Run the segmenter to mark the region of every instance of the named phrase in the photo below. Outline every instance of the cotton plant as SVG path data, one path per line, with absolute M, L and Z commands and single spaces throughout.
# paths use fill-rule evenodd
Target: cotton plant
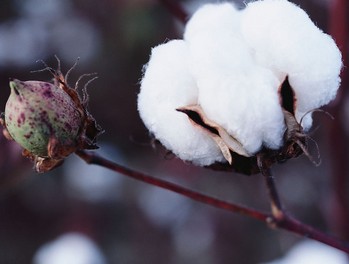
M 150 59 L 145 67 L 138 99 L 138 107 L 141 118 L 148 129 L 165 147 L 183 160 L 188 161 L 200 166 L 212 166 L 217 164 L 226 163 L 238 170 L 237 159 L 249 163 L 247 173 L 258 172 L 253 168 L 261 154 L 271 163 L 295 157 L 306 150 L 306 132 L 312 127 L 312 112 L 334 99 L 340 84 L 340 73 L 342 65 L 341 53 L 332 38 L 318 28 L 301 8 L 286 0 L 263 0 L 249 3 L 243 10 L 239 10 L 231 3 L 206 4 L 196 11 L 186 25 L 183 39 L 171 40 L 152 49 Z
M 94 164 L 143 182 L 166 189 L 202 203 L 259 220 L 274 228 L 279 228 L 314 239 L 349 253 L 348 244 L 319 231 L 290 216 L 281 203 L 269 166 L 274 163 L 286 160 L 307 152 L 307 133 L 312 127 L 312 112 L 334 99 L 340 82 L 339 74 L 342 66 L 341 55 L 332 38 L 319 30 L 301 9 L 285 0 L 266 0 L 249 3 L 243 11 L 228 3 L 212 4 L 205 5 L 196 12 L 186 26 L 183 39 L 173 40 L 153 48 L 149 63 L 145 66 L 138 102 L 141 117 L 150 131 L 164 146 L 184 160 L 202 166 L 233 169 L 248 174 L 263 172 L 272 210 L 268 213 L 222 200 L 159 178 L 120 165 L 96 154 L 97 138 L 103 131 L 87 109 L 89 96 L 86 90 L 89 83 L 95 79 L 93 74 L 83 74 L 71 88 L 67 79 L 77 63 L 63 76 L 58 58 L 58 69 L 54 70 L 43 62 L 45 71 L 52 72 L 53 82 L 10 80 L 11 94 L 6 104 L 5 111 L 0 117 L 0 123 L 3 127 L 3 134 L 7 139 L 16 141 L 23 149 L 23 155 L 31 159 L 37 172 L 48 172 L 62 164 L 66 157 L 74 153 L 88 164 Z M 38 253 L 33 261 L 46 263 L 56 252 L 44 250 Z M 183 21 L 186 15 L 179 7 L 162 0 Z M 78 89 L 82 79 L 90 76 L 82 90 Z M 57 251 L 62 255 L 73 261 L 70 252 Z

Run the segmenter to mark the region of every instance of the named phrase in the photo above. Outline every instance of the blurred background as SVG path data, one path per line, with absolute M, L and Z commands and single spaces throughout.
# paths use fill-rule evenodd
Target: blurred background
M 284 231 L 270 229 L 261 222 L 195 202 L 180 196 L 85 163 L 72 154 L 60 168 L 48 173 L 36 175 L 28 161 L 21 157 L 21 150 L 15 143 L 6 141 L 1 134 L 0 139 L 0 264 L 7 263 L 118 263 L 145 264 L 149 263 L 188 264 L 265 263 L 282 257 L 303 238 Z M 4 110 L 10 90 L 8 84 L 9 77 L 22 80 L 51 80 L 50 72 L 31 72 L 44 68 L 39 59 L 56 69 L 55 55 L 59 56 L 65 73 L 80 56 L 79 64 L 69 77 L 72 86 L 79 76 L 85 73 L 97 72 L 99 78 L 89 85 L 90 111 L 106 132 L 99 138 L 99 153 L 123 165 L 217 197 L 266 211 L 270 210 L 263 179 L 260 175 L 246 176 L 236 173 L 218 172 L 192 166 L 168 155 L 160 145 L 153 147 L 151 139 L 137 113 L 136 102 L 143 65 L 148 61 L 151 48 L 170 39 L 182 37 L 183 25 L 160 0 L 1 0 L 0 8 L 0 113 Z M 344 79 L 342 89 L 336 101 L 325 109 L 335 116 L 334 122 L 322 114 L 315 114 L 315 126 L 319 127 L 311 136 L 318 142 L 323 163 L 317 168 L 304 156 L 273 168 L 279 192 L 287 210 L 305 223 L 349 241 L 349 210 L 348 127 L 349 104 L 346 90 L 348 81 Z M 347 56 L 348 17 L 343 16 L 341 8 L 335 9 L 340 0 L 301 0 L 295 2 L 305 9 L 316 24 L 327 33 L 333 32 L 340 48 Z M 206 1 L 174 1 L 184 7 L 189 14 Z M 235 1 L 242 8 L 245 1 Z

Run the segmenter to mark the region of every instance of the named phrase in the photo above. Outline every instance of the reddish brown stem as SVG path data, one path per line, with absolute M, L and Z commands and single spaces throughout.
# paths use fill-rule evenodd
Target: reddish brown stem
M 270 221 L 276 221 L 275 226 L 280 229 L 284 229 L 294 233 L 299 234 L 306 237 L 323 243 L 343 251 L 349 254 L 349 244 L 336 238 L 324 233 L 317 230 L 310 226 L 306 225 L 289 215 L 283 210 L 283 215 L 282 219 L 273 219 Z
M 217 208 L 220 208 L 229 211 L 238 213 L 263 221 L 267 221 L 269 214 L 257 211 L 256 210 L 239 205 L 233 204 L 213 197 L 188 189 L 176 184 L 139 172 L 130 169 L 105 159 L 91 152 L 81 151 L 77 151 L 76 154 L 86 162 L 89 164 L 99 165 L 137 180 L 156 186 L 169 190 L 187 197 L 199 202 L 207 204 Z
M 95 164 L 109 169 L 113 171 L 143 182 L 169 190 L 205 204 L 228 211 L 241 214 L 264 222 L 271 226 L 289 231 L 318 241 L 343 251 L 349 254 L 349 244 L 348 244 L 330 236 L 302 223 L 283 212 L 282 217 L 278 217 L 246 207 L 212 197 L 190 189 L 181 186 L 143 173 L 132 170 L 108 160 L 92 152 L 82 151 L 76 151 L 77 155 L 89 164 Z
M 347 56 L 347 50 L 349 25 L 348 24 L 349 20 L 348 16 L 349 10 L 349 4 L 348 0 L 333 0 L 330 5 L 329 24 L 329 31 L 342 53 L 344 64 L 346 66 Z
M 348 175 L 344 172 L 349 172 L 348 157 L 348 136 L 345 132 L 345 128 L 343 122 L 344 118 L 342 118 L 346 102 L 346 98 L 348 95 L 348 87 L 349 81 L 348 70 L 344 68 L 341 75 L 342 80 L 341 87 L 339 90 L 337 102 L 331 110 L 336 118 L 333 122 L 330 123 L 330 137 L 332 140 L 330 147 L 331 157 L 333 157 L 332 162 L 333 194 L 333 208 L 331 220 L 334 220 L 333 225 L 334 229 L 345 239 L 349 239 L 349 194 L 348 190 L 349 182 Z M 348 51 L 349 17 L 349 0 L 335 0 L 331 2 L 330 11 L 329 31 L 335 40 L 342 53 L 344 67 L 348 67 Z
M 172 14 L 175 17 L 180 21 L 185 24 L 187 21 L 189 17 L 189 16 L 187 13 L 177 0 L 159 0 Z
M 302 223 L 288 214 L 283 207 L 276 187 L 274 178 L 271 172 L 270 168 L 266 168 L 265 164 L 263 164 L 262 157 L 258 156 L 257 159 L 258 163 L 261 173 L 264 177 L 270 200 L 272 214 L 273 218 L 270 218 L 270 223 L 271 225 L 281 229 L 285 229 L 291 232 L 304 235 L 305 236 L 332 246 L 347 252 L 349 245 L 338 241 L 338 240 L 313 228 Z
M 276 218 L 274 219 L 282 220 L 284 216 L 284 214 L 280 198 L 279 197 L 272 173 L 271 172 L 270 168 L 265 165 L 263 161 L 263 154 L 262 156 L 261 154 L 257 156 L 257 163 L 260 171 L 264 178 L 270 200 L 271 209 L 272 215 Z

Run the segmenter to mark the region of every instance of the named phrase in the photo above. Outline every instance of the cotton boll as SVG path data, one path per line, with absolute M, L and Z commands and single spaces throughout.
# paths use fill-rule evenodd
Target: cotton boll
M 188 65 L 189 52 L 186 43 L 181 40 L 174 40 L 153 49 L 150 60 L 146 68 L 141 84 L 141 90 L 138 97 L 138 108 L 142 119 L 147 127 L 164 146 L 182 159 L 191 161 L 194 163 L 202 166 L 211 164 L 217 161 L 223 161 L 224 159 L 218 147 L 212 139 L 192 125 L 185 114 L 176 111 L 177 108 L 197 103 L 198 92 L 195 81 L 189 72 Z
M 302 152 L 295 149 L 293 139 L 287 138 L 285 146 L 283 141 L 286 129 L 285 121 L 293 121 L 293 116 L 286 119 L 280 102 L 279 89 L 287 76 L 296 96 L 295 118 L 306 128 L 310 127 L 312 120 L 311 115 L 307 115 L 302 119 L 307 112 L 326 103 L 335 96 L 339 81 L 338 74 L 341 66 L 340 55 L 332 39 L 327 35 L 322 33 L 310 20 L 306 13 L 291 3 L 281 0 L 266 0 L 249 4 L 246 11 L 239 11 L 230 3 L 205 5 L 196 12 L 187 24 L 184 35 L 184 40 L 175 40 L 154 48 L 142 81 L 138 102 L 138 108 L 145 125 L 164 146 L 181 158 L 202 166 L 224 161 L 224 157 L 236 171 L 241 171 L 237 161 L 233 160 L 228 149 L 246 157 L 252 156 L 265 147 L 271 149 L 279 149 L 278 153 L 265 151 L 270 161 L 275 162 L 298 156 Z M 256 165 L 252 159 L 245 159 L 248 168 L 243 173 L 254 173 Z M 330 63 L 330 69 L 325 68 L 328 58 L 338 60 Z M 303 38 L 310 41 L 303 43 Z M 180 108 L 182 112 L 175 111 Z
M 281 78 L 288 76 L 290 83 L 296 94 L 296 115 L 298 122 L 304 113 L 326 104 L 335 97 L 340 82 L 339 75 L 342 65 L 341 54 L 332 38 L 317 28 L 304 11 L 295 5 L 285 0 L 264 0 L 250 3 L 242 13 L 241 30 L 244 37 L 251 49 L 257 62 L 261 65 L 271 69 Z M 311 118 L 309 114 L 302 126 L 307 129 L 311 124 Z
M 284 132 L 285 131 L 283 114 L 280 106 L 278 97 L 275 90 L 279 83 L 275 76 L 268 70 L 258 67 L 254 67 L 250 73 L 246 74 L 239 72 L 230 74 L 232 75 L 222 79 L 220 75 L 217 76 L 211 75 L 197 83 L 200 88 L 199 97 L 199 102 L 208 117 L 218 123 L 237 139 L 250 154 L 254 154 L 264 145 L 270 148 L 276 149 L 281 146 Z

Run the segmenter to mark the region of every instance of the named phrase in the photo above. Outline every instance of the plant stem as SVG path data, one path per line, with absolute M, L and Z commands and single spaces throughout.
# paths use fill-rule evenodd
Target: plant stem
M 75 153 L 88 164 L 95 164 L 132 178 L 164 189 L 169 190 L 205 204 L 228 211 L 241 214 L 263 222 L 275 228 L 283 229 L 318 241 L 343 251 L 349 254 L 349 244 L 338 239 L 330 236 L 302 223 L 285 213 L 281 208 L 281 204 L 278 198 L 275 186 L 272 178 L 268 177 L 268 185 L 271 184 L 271 195 L 277 195 L 273 198 L 276 208 L 282 212 L 282 217 L 276 217 L 273 212 L 272 215 L 243 206 L 221 200 L 181 186 L 140 172 L 135 171 L 108 160 L 94 153 L 80 150 Z
M 272 175 L 270 168 L 267 168 L 263 162 L 263 156 L 257 156 L 257 160 L 261 173 L 264 177 L 270 200 L 272 216 L 274 217 L 270 219 L 270 225 L 281 229 L 285 229 L 292 232 L 299 234 L 326 244 L 342 250 L 348 253 L 348 245 L 339 241 L 338 240 L 311 227 L 304 224 L 291 216 L 284 210 L 280 199 L 278 193 L 275 183 L 274 177 Z
M 99 156 L 92 152 L 88 152 L 80 150 L 76 152 L 77 155 L 89 164 L 93 164 L 102 166 L 111 170 L 140 181 L 165 189 L 169 190 L 187 197 L 199 202 L 207 204 L 217 208 L 220 208 L 225 210 L 242 214 L 262 221 L 266 221 L 269 217 L 269 214 L 265 213 L 249 208 L 243 206 L 230 203 L 207 195 L 188 189 L 176 184 L 139 172 L 130 169 L 103 158 L 104 157 Z
M 349 195 L 348 188 L 349 182 L 348 173 L 349 169 L 348 158 L 348 136 L 345 130 L 345 125 L 343 120 L 345 120 L 345 107 L 348 96 L 349 74 L 348 70 L 344 68 L 341 73 L 342 82 L 338 94 L 338 98 L 331 110 L 336 119 L 329 124 L 329 138 L 331 139 L 330 150 L 332 160 L 333 200 L 331 218 L 333 226 L 337 233 L 341 234 L 341 238 L 349 240 Z M 348 62 L 349 28 L 349 1 L 345 0 L 335 0 L 331 2 L 329 13 L 329 31 L 341 51 L 344 67 L 348 66 Z
M 279 221 L 277 219 L 273 219 L 277 221 L 275 224 L 278 229 L 284 229 L 289 231 L 303 236 L 320 242 L 343 251 L 349 254 L 349 244 L 336 238 L 317 230 L 310 226 L 304 224 L 291 216 L 285 212 L 283 212 L 283 219 Z
M 263 175 L 266 185 L 268 192 L 268 194 L 270 199 L 271 209 L 272 214 L 278 221 L 282 221 L 284 217 L 284 212 L 282 206 L 281 201 L 278 194 L 277 189 L 275 185 L 274 178 L 269 167 L 265 167 L 267 166 L 263 163 L 263 156 L 258 154 L 257 159 L 257 163 L 261 173 Z

